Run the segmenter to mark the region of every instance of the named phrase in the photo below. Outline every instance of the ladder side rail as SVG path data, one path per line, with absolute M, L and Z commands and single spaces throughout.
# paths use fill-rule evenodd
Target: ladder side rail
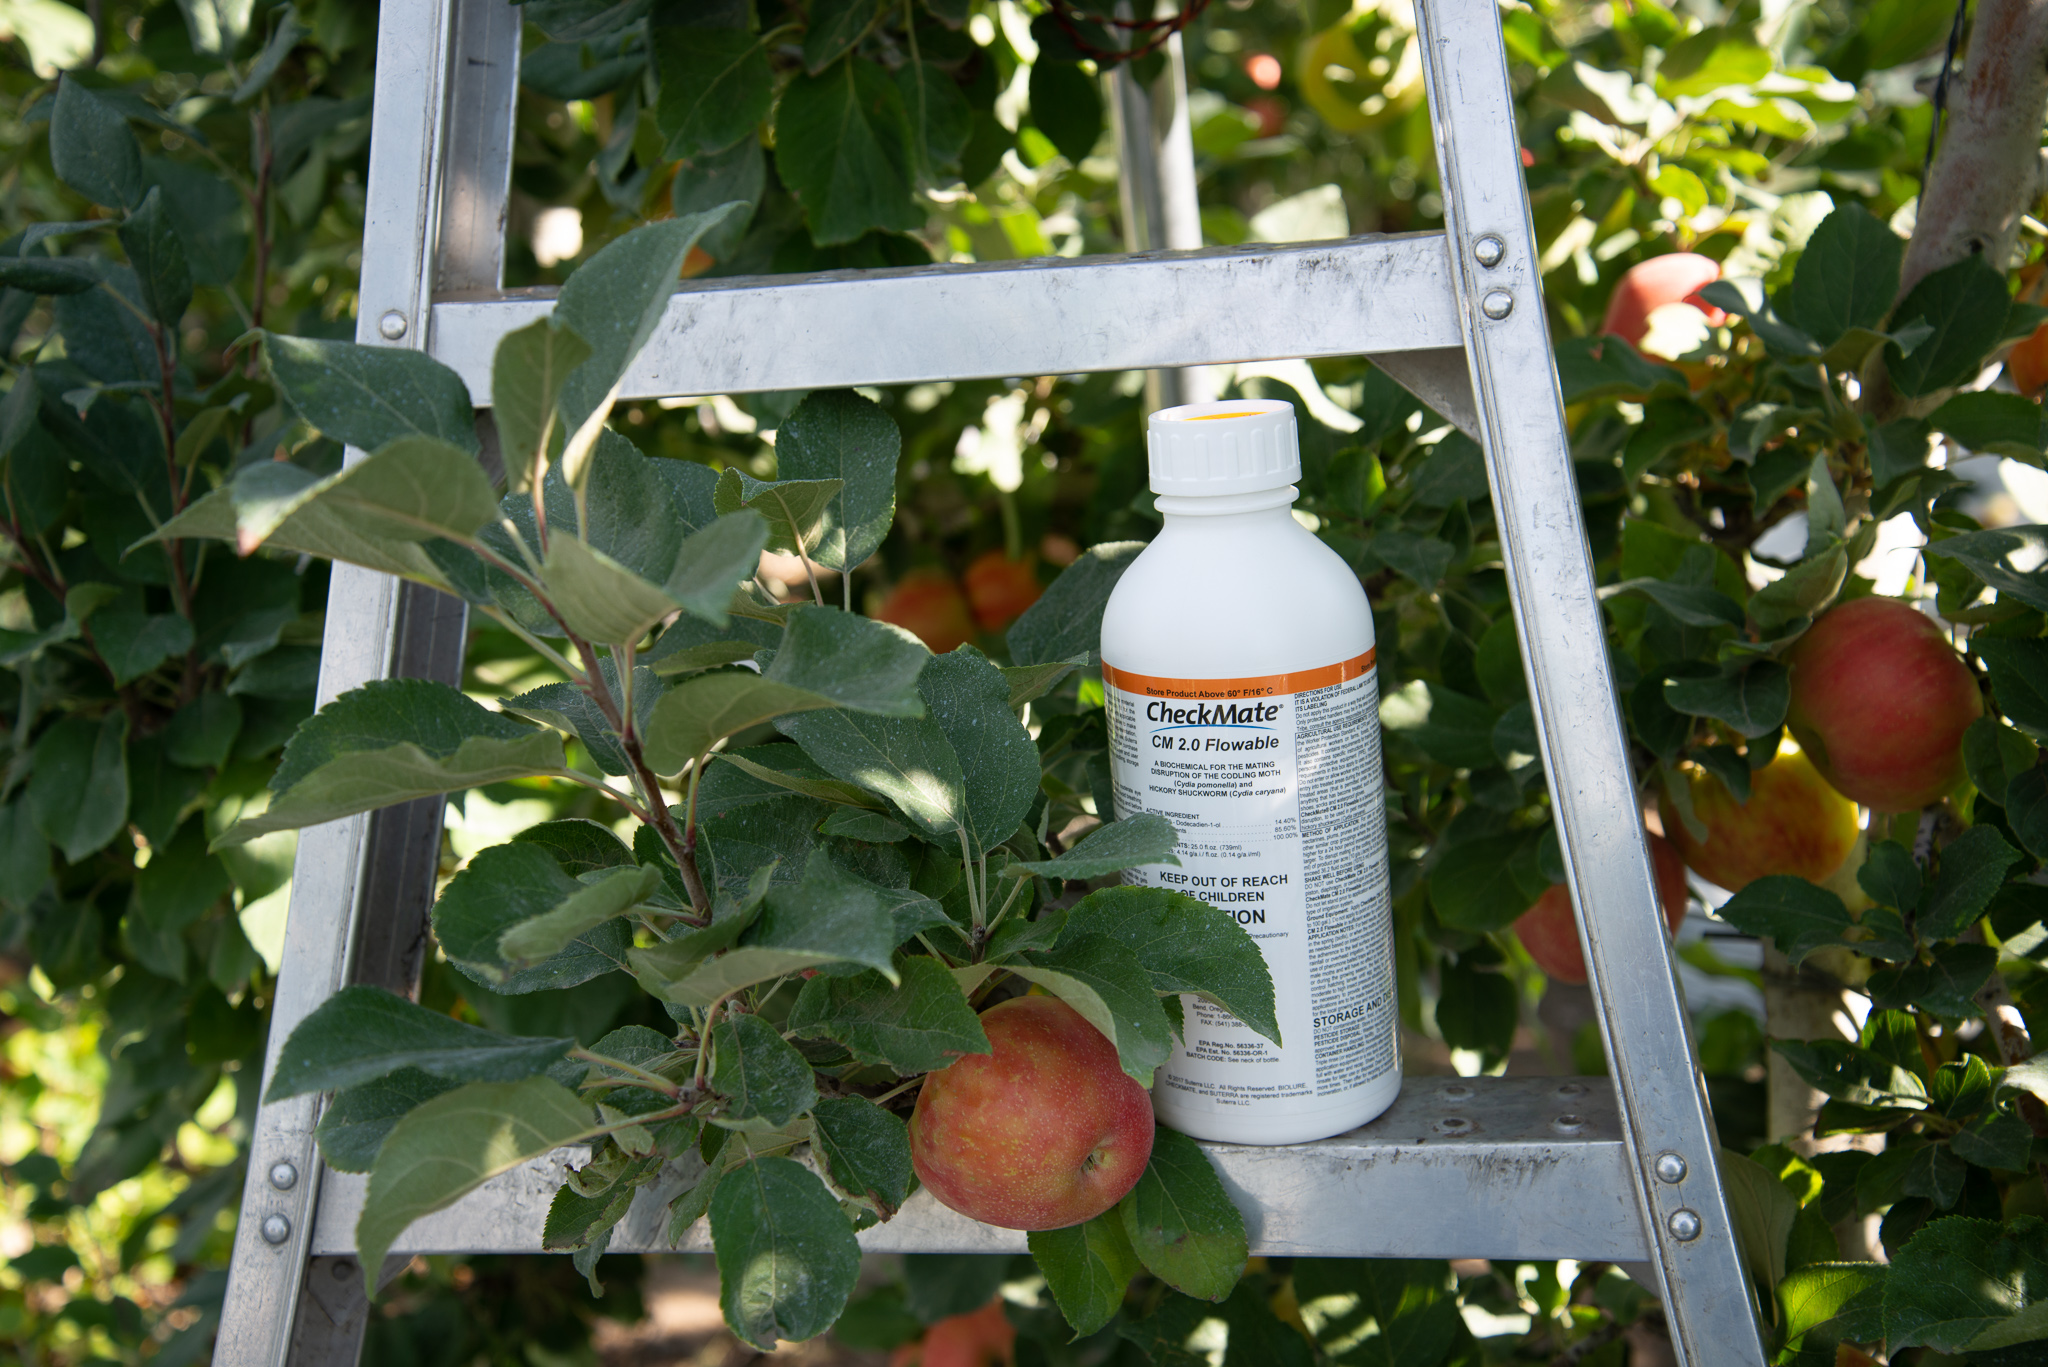
M 714 281 L 677 290 L 649 344 L 622 378 L 621 399 L 1119 370 L 1414 349 L 1463 348 L 1443 235 L 1427 233 L 1329 242 L 1118 257 Z M 461 375 L 479 405 L 490 402 L 490 360 L 501 337 L 549 313 L 553 297 L 539 293 L 498 299 L 445 299 L 433 305 L 430 352 Z
M 419 345 L 418 319 L 429 292 L 454 0 L 412 0 L 380 9 L 357 341 L 364 344 Z M 321 1169 L 313 1137 L 319 1098 L 300 1096 L 258 1109 L 222 1320 L 212 1360 L 220 1367 L 282 1367 L 290 1358 L 302 1297 Z M 262 1083 L 267 1089 L 285 1040 L 299 1023 L 346 982 L 351 971 L 372 821 L 360 815 L 306 829 L 299 839 L 283 959 L 274 991 Z M 406 599 L 400 580 L 340 563 L 332 569 L 317 704 L 392 671 Z M 392 262 L 392 269 L 370 269 L 371 262 Z M 339 1350 L 346 1336 L 323 1340 Z
M 1416 12 L 1443 184 L 1446 218 L 1493 498 L 1538 731 L 1602 1032 L 1616 1081 L 1630 1166 L 1681 1366 L 1765 1363 L 1750 1287 L 1719 1175 L 1718 1144 L 1654 890 L 1573 471 L 1520 158 L 1506 56 L 1494 0 L 1421 0 Z

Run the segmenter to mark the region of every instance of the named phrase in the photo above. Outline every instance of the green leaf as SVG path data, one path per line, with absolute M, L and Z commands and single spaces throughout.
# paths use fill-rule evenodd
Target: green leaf
M 536 458 L 546 451 L 555 416 L 555 406 L 567 375 L 590 357 L 591 349 L 577 333 L 549 316 L 505 335 L 494 354 L 492 370 L 493 410 L 509 489 L 515 492 L 528 490 Z
M 1674 678 L 1665 682 L 1665 701 L 1677 712 L 1711 717 L 1724 722 L 1751 740 L 1767 735 L 1782 725 L 1789 705 L 1789 670 L 1774 661 L 1761 660 L 1710 678 Z
M 1094 937 L 1110 939 L 1131 951 L 1159 994 L 1197 994 L 1275 1043 L 1280 1043 L 1272 979 L 1259 946 L 1232 915 L 1197 898 L 1164 889 L 1128 886 L 1100 889 L 1083 898 L 1068 914 L 1059 945 Z
M 1934 331 L 1908 355 L 1901 355 L 1896 343 L 1886 350 L 1890 377 L 1902 394 L 1918 398 L 1960 383 L 1980 370 L 1986 356 L 1998 342 L 2009 301 L 2003 276 L 1978 254 L 1927 275 L 1913 287 L 1892 316 L 1895 331 L 1919 321 Z
M 638 1187 L 625 1183 L 594 1196 L 586 1196 L 565 1183 L 554 1195 L 544 1224 L 542 1247 L 544 1251 L 563 1251 L 589 1247 L 593 1237 L 604 1237 L 629 1208 Z
M 894 74 L 913 133 L 913 153 L 918 179 L 927 185 L 942 182 L 945 172 L 958 169 L 975 128 L 976 111 L 958 84 L 938 65 L 929 61 L 903 63 Z
M 1636 593 L 1653 601 L 1684 625 L 1699 627 L 1742 626 L 1744 619 L 1742 606 L 1708 585 L 1675 583 L 1667 580 L 1646 577 L 1624 581 L 1602 589 L 1599 594 L 1602 599 L 1626 593 Z
M 654 645 L 639 655 L 640 662 L 665 677 L 753 659 L 762 649 L 773 648 L 781 638 L 780 620 L 772 624 L 746 615 L 735 614 L 725 629 L 714 628 L 696 617 L 682 616 L 664 630 Z
M 1327 1345 L 1360 1337 L 1370 1323 L 1377 1331 L 1343 1355 L 1346 1361 L 1378 1367 L 1408 1367 L 1412 1364 L 1443 1362 L 1462 1330 L 1455 1280 L 1447 1263 L 1439 1260 L 1366 1260 L 1300 1259 L 1294 1265 L 1295 1296 L 1304 1305 L 1321 1302 L 1317 1339 Z M 1231 1322 L 1231 1345 L 1244 1345 L 1247 1330 L 1264 1326 L 1267 1340 L 1276 1339 L 1263 1360 L 1283 1361 L 1300 1338 L 1269 1315 L 1250 1319 L 1264 1308 L 1256 1299 L 1233 1316 L 1240 1290 L 1223 1312 Z
M 768 520 L 768 544 L 774 549 L 812 554 L 812 548 L 822 542 L 835 504 L 843 499 L 844 481 L 838 478 L 759 480 L 735 466 L 728 466 L 720 476 L 714 495 L 717 512 L 728 515 L 749 508 Z
M 1448 766 L 1478 770 L 1496 764 L 1492 736 L 1500 714 L 1491 706 L 1431 682 L 1418 680 L 1383 697 L 1380 710 L 1382 726 L 1419 746 L 1429 758 Z
M 1034 741 L 1008 702 L 1009 686 L 1002 673 L 972 646 L 962 646 L 947 655 L 926 657 L 916 685 L 930 716 L 956 754 L 963 777 L 966 823 L 982 851 L 995 847 L 1015 832 L 1038 795 L 1041 781 L 1040 759 Z
M 2010 867 L 2025 857 L 2006 843 L 1994 827 L 1977 825 L 1964 833 L 1942 850 L 1940 866 L 1926 908 L 1921 912 L 1915 929 L 1928 941 L 1957 937 L 1982 916 Z
M 848 977 L 818 976 L 805 984 L 789 1016 L 785 1028 L 801 1037 L 832 1040 L 845 1046 L 862 1063 L 886 1066 L 905 1076 L 942 1069 L 961 1056 L 991 1052 L 987 1037 L 954 976 L 937 960 L 917 954 L 898 960 L 899 985 L 891 985 L 881 973 L 870 972 Z
M 996 1255 L 907 1254 L 903 1259 L 906 1309 L 925 1326 L 979 1309 L 998 1295 L 1007 1275 L 1009 1257 Z
M 2048 570 L 2034 569 L 2020 570 L 2014 562 L 2022 556 L 2037 563 L 2048 550 L 2048 527 L 2032 525 L 1987 530 L 1948 537 L 1924 547 L 1925 554 L 1958 561 L 2005 599 L 2010 598 L 2037 609 L 2048 610 Z
M 1925 469 L 1930 435 L 1927 422 L 1919 419 L 1896 419 L 1871 430 L 1869 438 L 1869 457 L 1874 487 L 1881 489 L 1902 477 Z
M 1172 1030 L 1147 971 L 1135 953 L 1123 943 L 1102 935 L 1071 937 L 1063 934 L 1055 949 L 1008 961 L 1003 967 L 1064 1000 L 1116 1046 L 1123 1071 L 1144 1086 L 1151 1086 L 1155 1069 L 1167 1058 L 1172 1046 Z
M 539 1072 L 561 1058 L 575 1042 L 567 1038 L 513 1037 L 472 1026 L 375 987 L 347 986 L 319 1006 L 295 1028 L 282 1049 L 265 1101 L 273 1102 L 304 1093 L 340 1090 L 408 1068 L 459 1081 L 511 1081 Z
M 743 241 L 766 190 L 766 159 L 758 138 L 745 135 L 723 153 L 702 153 L 689 157 L 677 166 L 671 189 L 671 210 L 677 216 L 701 212 L 733 202 L 744 207 L 728 215 L 699 241 L 700 248 L 717 261 L 731 260 Z
M 1763 1287 L 1775 1287 L 1784 1279 L 1789 1241 L 1800 1209 L 1799 1203 L 1774 1172 L 1749 1157 L 1724 1149 L 1719 1162 L 1730 1209 L 1739 1231 L 1744 1260 L 1753 1279 Z
M 1778 306 L 1786 321 L 1808 333 L 1823 346 L 1830 346 L 1851 328 L 1877 329 L 1896 298 L 1905 243 L 1859 203 L 1851 202 L 1829 214 L 1810 237 Z
M 933 672 L 934 658 L 914 636 L 893 625 L 831 609 L 799 606 L 788 617 L 783 641 L 763 673 L 764 679 L 817 693 L 840 706 L 861 712 L 900 717 L 919 717 L 926 711 L 925 680 Z M 1012 715 L 1011 722 L 1020 733 L 1022 728 Z
M 785 716 L 777 723 L 778 729 L 796 741 L 813 761 L 835 777 L 890 799 L 928 837 L 957 837 L 966 822 L 965 778 L 958 758 L 934 718 L 881 717 L 837 710 Z
M 823 1099 L 813 1108 L 814 1149 L 823 1159 L 831 1181 L 843 1191 L 872 1205 L 883 1220 L 891 1217 L 906 1198 L 913 1175 L 909 1136 L 905 1121 L 865 1098 L 848 1096 Z
M 540 1076 L 514 1082 L 477 1082 L 429 1100 L 398 1121 L 379 1150 L 355 1233 L 358 1253 L 363 1262 L 367 1294 L 374 1296 L 385 1253 L 413 1220 L 451 1204 L 492 1177 L 592 1132 L 591 1108 L 559 1084 Z
M 374 1080 L 339 1090 L 323 1112 L 315 1132 L 322 1155 L 329 1166 L 344 1172 L 370 1172 L 382 1143 L 401 1118 L 425 1102 L 462 1084 L 407 1067 Z
M 1884 1265 L 1871 1263 L 1822 1263 L 1806 1266 L 1790 1273 L 1777 1287 L 1777 1298 L 1785 1313 L 1785 1335 L 1788 1343 L 1843 1314 L 1858 1297 L 1874 1291 L 1881 1296 L 1888 1269 Z
M 803 1341 L 824 1332 L 836 1320 L 853 1289 L 860 1269 L 860 1250 L 845 1214 L 814 1173 L 788 1158 L 757 1158 L 722 1177 L 712 1195 L 709 1213 L 721 1285 L 721 1303 L 728 1327 L 743 1341 L 764 1352 L 773 1350 L 778 1340 Z
M 1217 1303 L 1232 1292 L 1246 1264 L 1248 1244 L 1242 1216 L 1230 1199 L 1205 1152 L 1192 1139 L 1161 1125 L 1155 1129 L 1150 1160 L 1138 1183 L 1116 1208 L 1133 1252 L 1146 1269 L 1185 1294 Z
M 277 388 L 306 422 L 332 439 L 371 452 L 405 437 L 431 437 L 473 455 L 478 449 L 471 398 L 461 378 L 451 369 L 419 351 L 262 332 L 266 369 Z
M 2000 709 L 2011 723 L 2041 740 L 2048 741 L 2048 641 L 2007 638 L 1982 638 L 1972 641 L 1972 649 L 1985 664 Z
M 610 242 L 577 268 L 561 289 L 552 317 L 556 325 L 572 330 L 590 346 L 590 357 L 569 373 L 560 390 L 557 408 L 564 433 L 573 433 L 611 404 L 611 397 L 629 365 L 652 334 L 679 283 L 681 268 L 690 248 L 737 206 L 722 206 L 709 212 L 648 223 Z M 588 471 L 565 468 L 562 475 L 571 486 L 583 487 Z
M 2048 772 L 2037 767 L 2028 769 L 2017 776 L 2007 785 L 2005 806 L 2008 822 L 2014 834 L 2037 859 L 2048 860 Z
M 818 0 L 811 9 L 810 22 L 803 40 L 804 69 L 814 76 L 852 49 L 872 24 L 879 8 L 879 0 Z
M 1430 902 L 1446 925 L 1467 931 L 1488 932 L 1506 929 L 1530 907 L 1535 896 L 1524 890 L 1511 865 L 1526 843 L 1523 835 L 1485 836 L 1457 845 L 1434 870 L 1429 883 Z
M 23 257 L 0 257 L 0 286 L 30 294 L 65 295 L 79 294 L 94 288 L 102 281 L 99 269 L 94 263 L 77 258 L 54 258 L 32 255 Z
M 2018 1171 L 2027 1170 L 2033 1139 L 2031 1128 L 2017 1115 L 2000 1112 L 1994 1109 L 1986 1112 L 1967 1128 L 1951 1136 L 1951 1147 L 1958 1158 L 1981 1167 Z
M 193 282 L 182 243 L 166 212 L 161 188 L 152 186 L 139 205 L 119 227 L 118 236 L 135 272 L 145 308 L 168 335 L 167 339 L 175 354 L 177 330 L 193 296 Z
M 60 81 L 49 124 L 49 151 L 52 168 L 62 182 L 88 199 L 110 208 L 133 208 L 145 195 L 140 147 L 124 116 L 108 101 L 70 77 Z
M 1780 951 L 1796 964 L 1820 947 L 1845 943 L 1845 933 L 1855 923 L 1838 895 L 1794 875 L 1770 875 L 1748 884 L 1718 910 L 1717 915 L 1746 933 L 1774 938 Z
M 497 499 L 474 456 L 453 445 L 433 438 L 407 437 L 396 440 L 332 476 L 319 480 L 295 465 L 269 461 L 245 467 L 232 483 L 211 493 L 159 528 L 152 540 L 205 537 L 232 541 L 243 556 L 262 546 L 353 563 L 446 587 L 446 575 L 415 544 L 438 538 L 466 541 L 486 522 L 497 518 Z
M 501 710 L 580 738 L 594 763 L 606 774 L 625 775 L 631 766 L 623 744 L 594 700 L 578 686 L 567 682 L 547 685 L 501 702 Z M 633 710 L 638 726 L 643 732 L 666 688 L 666 682 L 649 669 L 637 666 L 633 673 Z M 620 698 L 620 677 L 614 660 L 607 656 L 600 661 L 600 672 L 614 699 Z
M 1146 546 L 1140 542 L 1113 542 L 1094 545 L 1082 553 L 1010 627 L 1005 637 L 1014 665 L 1044 664 L 1084 656 L 1090 664 L 1100 663 L 1101 620 L 1110 594 L 1120 578 Z
M 750 671 L 736 669 L 698 675 L 675 686 L 660 698 L 647 725 L 644 746 L 645 760 L 659 774 L 676 774 L 722 738 L 788 714 L 835 707 L 831 698 L 774 681 Z
M 612 872 L 579 889 L 546 913 L 521 921 L 504 931 L 498 942 L 498 953 L 506 962 L 524 967 L 544 963 L 572 946 L 653 895 L 661 884 L 659 871 L 649 865 Z
M 912 831 L 905 825 L 874 811 L 843 807 L 833 811 L 820 828 L 820 834 L 871 844 L 885 844 L 896 843 L 914 838 Z M 869 795 L 861 793 L 863 800 Z M 840 785 L 850 789 L 852 785 Z
M 1849 567 L 1847 549 L 1838 542 L 1791 567 L 1778 579 L 1758 590 L 1750 599 L 1749 612 L 1762 630 L 1771 631 L 1804 617 L 1817 617 L 1834 599 L 1845 582 Z
M 1070 659 L 1035 665 L 1004 667 L 1002 671 L 1010 686 L 1009 705 L 1015 710 L 1047 693 L 1071 672 L 1086 665 L 1086 655 L 1077 655 Z
M 2040 404 L 2021 395 L 1979 390 L 1953 395 L 1928 417 L 1929 424 L 1973 452 L 1998 454 L 2038 463 L 2042 452 L 2042 410 Z
M 766 49 L 759 36 L 738 28 L 703 28 L 656 24 L 651 35 L 655 64 L 660 77 L 660 94 L 656 109 L 656 124 L 665 141 L 661 156 L 664 161 L 684 160 L 722 151 L 749 137 L 769 113 L 774 84 Z
M 172 656 L 182 656 L 192 648 L 194 637 L 192 621 L 175 613 L 147 614 L 134 610 L 112 609 L 96 613 L 93 622 L 94 646 L 113 674 L 116 686 L 124 686 L 148 674 Z
M 569 630 L 588 641 L 635 645 L 680 605 L 664 591 L 562 529 L 550 538 L 541 578 L 556 611 Z
M 894 519 L 897 469 L 902 443 L 896 424 L 881 407 L 852 390 L 813 391 L 777 429 L 775 451 L 779 481 L 838 483 L 840 487 L 829 499 L 806 546 L 815 562 L 836 569 L 849 569 L 867 561 L 885 538 Z
M 1980 1353 L 2048 1338 L 2048 1301 L 2036 1301 L 2005 1320 L 1994 1323 L 1965 1345 L 1966 1352 Z
M 1996 969 L 1997 950 L 1981 944 L 1947 945 L 1934 950 L 1930 964 L 1909 963 L 1899 968 L 1879 970 L 1870 977 L 1866 990 L 1876 1005 L 1889 1009 L 1911 1006 L 1950 1019 L 1967 1019 L 1980 1014 L 1973 997 Z
M 1006 876 L 1017 877 L 1033 874 L 1066 879 L 1089 879 L 1143 865 L 1179 866 L 1180 862 L 1172 852 L 1179 838 L 1170 820 L 1156 814 L 1142 814 L 1096 827 L 1070 849 L 1050 860 L 1010 862 L 1004 869 Z
M 1928 1222 L 1893 1256 L 1883 1295 L 1883 1325 L 1887 1348 L 1893 1353 L 1921 1344 L 1946 1353 L 1959 1353 L 1979 1335 L 2034 1302 L 2048 1300 L 2048 1227 L 2037 1217 L 2019 1216 L 2001 1225 L 1999 1221 L 1954 1217 Z
M 270 831 L 316 823 L 418 797 L 459 790 L 509 778 L 560 771 L 566 766 L 560 736 L 492 712 L 447 685 L 413 679 L 377 681 L 342 695 L 301 726 L 286 747 L 270 785 L 277 795 L 264 813 L 238 821 L 215 844 L 239 844 Z
M 720 628 L 729 623 L 729 606 L 742 583 L 755 573 L 770 530 L 759 514 L 743 513 L 721 517 L 691 534 L 681 545 L 663 588 L 669 597 L 691 614 Z
M 37 830 L 62 852 L 67 862 L 75 864 L 107 846 L 128 822 L 130 795 L 127 752 L 128 721 L 125 713 L 115 708 L 96 722 L 75 716 L 56 722 L 37 740 L 34 751 L 34 770 L 28 784 L 27 805 Z
M 646 984 L 667 1000 L 703 1009 L 719 997 L 743 987 L 827 963 L 856 963 L 894 979 L 897 975 L 891 956 L 896 943 L 894 918 L 885 891 L 837 868 L 823 852 L 812 852 L 800 883 L 775 885 L 768 891 L 757 919 L 747 926 L 741 943 L 714 958 L 704 959 L 700 944 L 679 941 L 631 952 L 632 962 Z
M 805 209 L 812 239 L 820 247 L 853 242 L 872 230 L 911 232 L 923 226 L 925 214 L 912 197 L 912 129 L 899 92 L 888 72 L 875 62 L 852 56 L 820 74 L 799 74 L 784 88 L 774 117 L 778 173 Z
M 1143 1269 L 1118 1211 L 1113 1209 L 1082 1224 L 1063 1229 L 1031 1232 L 1027 1237 L 1028 1246 L 1061 1313 L 1079 1338 L 1091 1336 L 1107 1325 L 1121 1307 L 1129 1283 Z
M 1909 850 L 1895 841 L 1881 841 L 1871 846 L 1865 863 L 1856 870 L 1856 880 L 1863 891 L 1881 905 L 1897 908 L 1903 913 L 1917 910 L 1923 885 L 1921 869 Z
M 800 747 L 776 746 L 772 747 L 753 747 L 749 750 L 715 752 L 713 760 L 728 764 L 774 788 L 837 804 L 871 810 L 879 805 L 873 795 L 855 785 L 824 777 L 822 772 L 804 762 Z M 799 764 L 780 768 L 758 761 L 754 755 L 787 764 L 788 757 L 781 752 L 794 750 Z
M 779 1128 L 809 1110 L 818 1101 L 811 1065 L 777 1030 L 753 1014 L 728 1014 L 712 1029 L 709 1086 L 729 1102 L 726 1114 L 716 1120 L 734 1122 L 743 1128 Z
M 1091 154 L 1103 130 L 1103 105 L 1097 78 L 1075 64 L 1042 58 L 1031 66 L 1029 77 L 1030 119 L 1068 162 L 1077 165 Z

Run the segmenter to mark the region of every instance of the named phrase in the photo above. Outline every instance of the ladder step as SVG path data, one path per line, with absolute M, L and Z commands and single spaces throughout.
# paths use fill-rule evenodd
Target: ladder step
M 1443 233 L 1418 233 L 1299 244 L 787 276 L 739 278 L 692 283 L 674 294 L 661 327 L 623 379 L 622 399 L 1091 372 L 1447 348 L 1464 347 Z M 526 291 L 484 298 L 444 297 L 432 305 L 427 351 L 460 374 L 478 407 L 490 404 L 491 362 L 500 338 L 550 311 L 553 291 Z
M 1605 1078 L 1431 1078 L 1412 1079 L 1387 1114 L 1354 1132 L 1313 1144 L 1276 1148 L 1205 1144 L 1245 1216 L 1253 1254 L 1379 1257 L 1471 1257 L 1639 1262 L 1651 1256 L 1633 1195 L 1612 1084 Z M 565 1171 L 585 1162 L 587 1151 L 568 1147 L 502 1175 L 454 1205 L 412 1225 L 391 1249 L 393 1253 L 512 1253 L 538 1250 L 549 1202 Z M 946 1209 L 921 1189 L 894 1219 L 860 1234 L 865 1250 L 1004 1254 L 1026 1251 L 1025 1235 L 984 1225 Z M 667 1202 L 694 1178 L 694 1170 L 672 1172 L 640 1195 L 612 1237 L 612 1252 L 709 1251 L 708 1231 L 701 1220 L 678 1247 L 667 1242 Z M 316 1255 L 351 1255 L 367 1178 L 330 1171 L 323 1180 L 311 1250 Z

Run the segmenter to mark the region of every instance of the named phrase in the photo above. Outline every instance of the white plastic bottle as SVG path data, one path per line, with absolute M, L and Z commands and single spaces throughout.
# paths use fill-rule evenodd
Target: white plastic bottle
M 1187 892 L 1231 913 L 1260 944 L 1274 980 L 1281 1048 L 1197 997 L 1183 997 L 1185 1038 L 1157 1073 L 1152 1098 L 1161 1121 L 1198 1138 L 1252 1144 L 1302 1143 L 1346 1132 L 1383 1112 L 1399 1092 L 1400 1070 L 1373 629 L 1368 602 L 1352 570 L 1291 515 L 1301 464 L 1294 410 L 1287 402 L 1243 401 L 1166 408 L 1149 419 L 1150 473 L 1165 527 L 1121 578 L 1105 610 L 1101 640 L 1117 817 L 1153 811 L 1174 821 L 1180 865 L 1132 869 L 1126 881 Z

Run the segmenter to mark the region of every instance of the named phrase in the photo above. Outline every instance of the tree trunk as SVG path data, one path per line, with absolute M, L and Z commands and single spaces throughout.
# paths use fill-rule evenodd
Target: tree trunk
M 1977 253 L 2001 271 L 2010 266 L 2022 216 L 2041 190 L 2040 136 L 2048 110 L 2048 0 L 1979 0 L 1962 70 L 1949 86 L 1947 125 L 1920 196 L 1917 220 L 1902 272 L 1901 299 L 1923 276 Z

